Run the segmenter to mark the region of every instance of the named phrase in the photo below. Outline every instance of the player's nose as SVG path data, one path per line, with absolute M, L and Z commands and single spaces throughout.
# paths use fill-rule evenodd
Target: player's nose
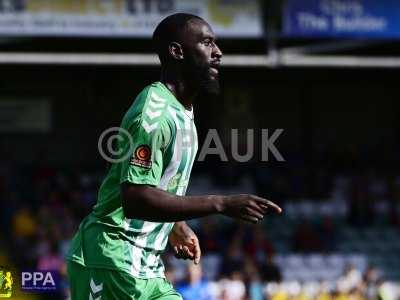
M 221 59 L 223 55 L 223 54 L 219 47 L 215 44 L 213 48 L 213 57 L 215 57 L 219 59 Z

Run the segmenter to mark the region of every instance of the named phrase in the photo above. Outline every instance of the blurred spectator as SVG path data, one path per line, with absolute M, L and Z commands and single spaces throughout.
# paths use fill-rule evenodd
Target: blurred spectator
M 54 240 L 50 242 L 47 251 L 43 253 L 40 253 L 40 256 L 38 262 L 37 269 L 40 270 L 47 270 L 61 272 L 63 268 L 64 264 L 64 259 L 59 253 L 58 244 L 58 240 Z
M 396 287 L 393 283 L 387 282 L 383 280 L 379 280 L 378 283 L 378 299 L 381 300 L 396 300 L 400 299 L 400 290 L 398 286 Z
M 23 207 L 17 211 L 13 218 L 13 228 L 14 236 L 18 239 L 23 239 L 31 237 L 35 235 L 37 230 L 37 222 L 34 216 L 26 207 Z
M 379 270 L 373 266 L 369 266 L 366 271 L 364 275 L 364 280 L 365 296 L 367 300 L 377 299 L 378 293 L 378 283 L 380 278 L 379 275 Z
M 324 281 L 319 285 L 317 294 L 315 298 L 317 300 L 330 300 L 332 299 L 329 288 L 328 283 L 325 281 Z
M 360 271 L 356 267 L 352 265 L 347 265 L 345 269 L 343 276 L 338 280 L 338 289 L 343 292 L 345 293 L 350 292 L 360 287 L 362 283 L 362 275 Z
M 281 285 L 277 285 L 275 289 L 271 291 L 271 292 L 268 298 L 272 300 L 287 300 L 289 299 L 289 295 L 287 291 L 284 289 L 283 289 Z
M 246 289 L 243 279 L 244 281 L 243 274 L 239 271 L 233 271 L 229 277 L 230 278 L 225 278 L 220 280 L 219 284 L 220 288 L 220 295 L 219 300 L 244 300 L 246 293 Z
M 273 256 L 265 256 L 265 261 L 260 264 L 259 266 L 261 275 L 263 282 L 281 282 L 282 278 L 281 272 L 278 266 L 273 262 L 272 257 Z
M 244 263 L 243 243 L 245 235 L 245 229 L 242 223 L 235 229 L 234 229 L 230 236 L 231 236 L 230 244 L 229 244 L 225 254 L 223 258 L 221 269 L 222 274 L 230 274 L 235 271 L 243 269 Z
M 224 241 L 224 236 L 221 236 L 219 231 L 215 229 L 218 227 L 213 216 L 207 217 L 201 220 L 200 227 L 197 233 L 203 252 L 208 254 L 213 253 L 218 253 L 221 249 L 221 240 Z
M 254 262 L 253 258 L 248 256 L 245 261 L 244 271 L 247 278 L 248 294 L 250 300 L 263 300 L 263 284 L 258 267 L 257 266 Z
M 202 269 L 201 265 L 196 265 L 190 261 L 187 266 L 187 277 L 186 282 L 182 284 L 177 287 L 177 291 L 182 295 L 183 299 L 192 300 L 213 300 L 215 299 L 211 292 L 211 288 L 209 283 L 202 277 Z

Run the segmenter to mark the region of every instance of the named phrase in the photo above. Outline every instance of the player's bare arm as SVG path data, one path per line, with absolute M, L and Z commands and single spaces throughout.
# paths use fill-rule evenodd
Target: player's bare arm
M 219 214 L 249 222 L 256 223 L 263 218 L 269 207 L 279 213 L 283 210 L 273 202 L 254 195 L 233 195 L 229 196 L 213 195 L 191 196 L 180 196 L 174 195 L 157 188 L 146 185 L 123 184 L 121 188 L 122 206 L 126 217 L 158 222 L 175 222 L 202 217 L 213 214 Z

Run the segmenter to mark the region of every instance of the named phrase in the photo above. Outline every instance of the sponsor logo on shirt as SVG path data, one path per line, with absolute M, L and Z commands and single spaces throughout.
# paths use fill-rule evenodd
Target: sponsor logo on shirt
M 136 149 L 130 162 L 132 166 L 133 165 L 148 169 L 150 169 L 152 165 L 151 158 L 151 150 L 149 146 L 147 145 L 141 145 L 136 148 Z

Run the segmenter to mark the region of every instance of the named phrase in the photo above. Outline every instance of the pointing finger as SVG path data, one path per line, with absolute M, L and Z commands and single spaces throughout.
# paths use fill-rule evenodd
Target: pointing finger
M 260 205 L 261 205 L 274 208 L 278 213 L 281 213 L 282 211 L 282 209 L 276 204 L 269 200 L 253 195 L 251 195 L 252 199 L 254 199 Z
M 268 204 L 268 206 L 274 208 L 278 213 L 282 213 L 282 208 L 280 207 L 276 204 L 271 201 L 267 200 Z

